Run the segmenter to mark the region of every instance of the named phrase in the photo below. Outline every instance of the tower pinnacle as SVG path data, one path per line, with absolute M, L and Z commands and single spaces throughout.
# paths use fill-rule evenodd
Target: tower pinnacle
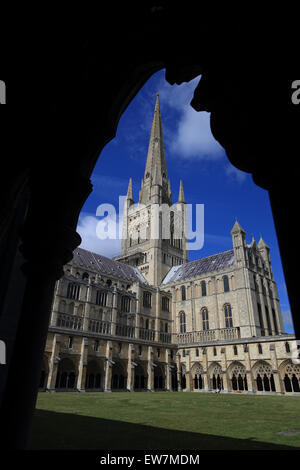
M 183 184 L 181 179 L 180 181 L 179 193 L 178 202 L 179 203 L 184 203 L 186 202 L 185 199 L 183 188 Z

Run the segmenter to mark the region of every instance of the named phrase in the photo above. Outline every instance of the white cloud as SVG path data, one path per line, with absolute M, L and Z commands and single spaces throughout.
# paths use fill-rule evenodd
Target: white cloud
M 220 144 L 215 140 L 211 132 L 210 125 L 210 113 L 206 112 L 196 112 L 190 105 L 194 90 L 198 83 L 199 77 L 196 78 L 187 83 L 171 86 L 165 81 L 160 82 L 159 90 L 160 102 L 164 105 L 175 110 L 179 116 L 177 124 L 177 128 L 173 135 L 170 136 L 168 146 L 171 152 L 184 159 L 202 159 L 217 160 L 224 157 L 224 150 Z
M 225 167 L 225 171 L 226 175 L 233 179 L 238 183 L 240 184 L 244 182 L 248 174 L 234 167 L 231 163 L 227 163 Z
M 117 222 L 115 225 L 112 218 L 108 216 L 105 220 L 108 222 L 108 236 L 111 238 L 104 239 L 100 239 L 97 234 L 97 230 L 99 234 L 99 224 L 100 219 L 88 214 L 83 214 L 80 215 L 77 227 L 77 231 L 80 235 L 82 239 L 81 248 L 103 255 L 109 258 L 120 255 L 121 249 L 121 240 L 119 237 L 119 218 L 117 215 Z M 115 226 L 116 231 L 113 230 Z

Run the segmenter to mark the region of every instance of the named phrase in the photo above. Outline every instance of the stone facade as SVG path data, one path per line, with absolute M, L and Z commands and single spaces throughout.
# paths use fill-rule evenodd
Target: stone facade
M 188 262 L 188 248 L 184 237 L 185 217 L 185 202 L 182 181 L 180 185 L 177 209 L 172 204 L 172 196 L 167 171 L 158 96 L 157 95 L 145 171 L 138 202 L 134 204 L 130 179 L 124 210 L 124 224 L 121 256 L 113 260 L 80 248 L 75 249 L 73 260 L 65 266 L 64 277 L 57 282 L 44 357 L 40 388 L 49 391 L 109 391 L 113 390 L 134 391 L 212 391 L 248 393 L 300 393 L 300 365 L 297 357 L 295 336 L 284 333 L 277 288 L 273 275 L 269 246 L 261 238 L 257 245 L 254 239 L 247 246 L 245 232 L 236 220 L 232 230 L 232 248 L 225 252 Z M 163 219 L 156 211 L 164 205 L 170 208 L 169 218 Z

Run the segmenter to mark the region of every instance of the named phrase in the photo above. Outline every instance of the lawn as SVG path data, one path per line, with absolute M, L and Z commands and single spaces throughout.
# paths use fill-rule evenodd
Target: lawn
M 127 393 L 39 393 L 34 417 L 30 449 L 63 449 L 148 450 L 152 449 L 161 450 L 204 450 L 243 449 L 300 450 L 300 397 L 274 396 L 254 396 L 233 394 L 177 393 L 158 392 L 152 393 L 131 392 Z

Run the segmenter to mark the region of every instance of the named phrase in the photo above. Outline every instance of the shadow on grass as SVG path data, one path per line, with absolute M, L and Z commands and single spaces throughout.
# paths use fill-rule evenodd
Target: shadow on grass
M 110 420 L 79 415 L 53 412 L 35 409 L 35 412 L 29 450 L 54 450 L 58 449 L 65 450 L 243 450 L 294 450 L 298 448 L 284 445 L 278 445 L 244 439 L 238 439 L 206 434 L 166 429 L 114 420 Z

